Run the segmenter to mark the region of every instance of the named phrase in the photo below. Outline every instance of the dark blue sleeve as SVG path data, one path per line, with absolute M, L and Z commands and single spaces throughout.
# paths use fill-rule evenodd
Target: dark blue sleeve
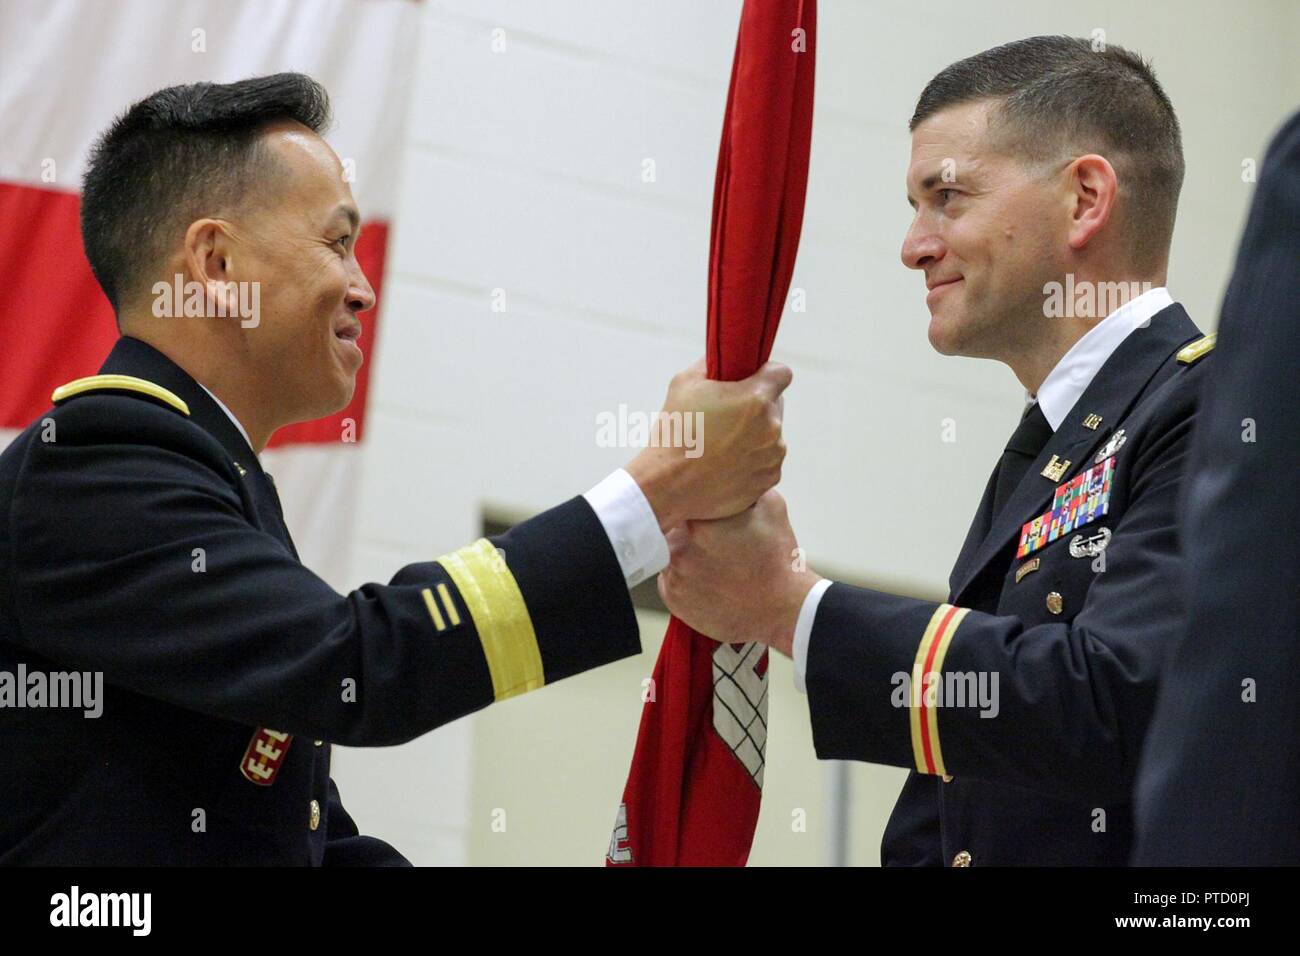
M 90 396 L 57 408 L 57 442 L 32 442 L 13 488 L 11 600 L 19 626 L 13 642 L 68 668 L 103 672 L 107 683 L 210 716 L 354 746 L 398 744 L 494 702 L 640 651 L 637 623 L 617 559 L 596 515 L 580 496 L 517 526 L 506 534 L 400 570 L 388 584 L 368 584 L 340 595 L 246 517 L 228 463 L 208 453 L 199 431 L 175 413 L 126 396 Z

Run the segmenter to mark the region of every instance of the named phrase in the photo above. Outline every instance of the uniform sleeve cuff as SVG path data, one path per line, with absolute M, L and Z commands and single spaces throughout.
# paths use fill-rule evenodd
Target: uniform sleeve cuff
M 792 656 L 794 663 L 794 682 L 798 692 L 806 694 L 806 674 L 810 640 L 818 607 L 825 592 L 833 582 L 828 579 L 822 579 L 815 584 L 806 596 L 797 619 L 792 648 Z
M 618 469 L 583 495 L 606 532 L 628 587 L 633 587 L 662 570 L 669 562 L 668 546 L 652 508 L 636 481 L 623 469 Z

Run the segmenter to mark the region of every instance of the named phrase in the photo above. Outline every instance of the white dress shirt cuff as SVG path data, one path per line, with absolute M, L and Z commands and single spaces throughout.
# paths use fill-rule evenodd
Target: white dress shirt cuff
M 833 582 L 828 579 L 822 579 L 815 584 L 806 596 L 801 608 L 796 624 L 792 648 L 792 656 L 794 664 L 794 680 L 796 689 L 801 693 L 806 693 L 806 673 L 810 639 L 818 608 L 823 595 Z
M 629 589 L 661 571 L 669 562 L 668 546 L 652 508 L 636 481 L 623 469 L 617 469 L 583 496 L 596 514 L 610 541 Z

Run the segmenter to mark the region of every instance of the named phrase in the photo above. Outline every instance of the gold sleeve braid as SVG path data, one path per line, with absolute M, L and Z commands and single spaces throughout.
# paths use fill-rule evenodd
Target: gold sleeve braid
M 498 701 L 542 687 L 545 683 L 543 665 L 536 635 L 524 598 L 508 566 L 488 540 L 483 538 L 472 544 L 436 559 L 448 572 L 469 612 L 480 640 L 493 683 L 494 699 Z M 442 594 L 450 613 L 454 615 L 454 605 Z M 425 603 L 432 605 L 429 594 Z

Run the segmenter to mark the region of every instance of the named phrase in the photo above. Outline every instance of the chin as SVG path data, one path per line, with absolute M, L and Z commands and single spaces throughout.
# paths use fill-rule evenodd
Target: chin
M 330 409 L 320 416 L 331 415 L 344 409 L 350 404 L 355 393 L 356 381 L 354 376 L 349 376 L 344 383 L 335 383 L 334 393 L 334 400 Z
M 959 330 L 953 320 L 941 317 L 937 315 L 932 315 L 927 334 L 931 347 L 940 354 L 948 356 L 961 354 Z
M 343 380 L 336 374 L 311 391 L 312 399 L 309 407 L 298 421 L 313 421 L 328 417 L 346 408 L 351 401 L 355 390 L 355 379 Z

